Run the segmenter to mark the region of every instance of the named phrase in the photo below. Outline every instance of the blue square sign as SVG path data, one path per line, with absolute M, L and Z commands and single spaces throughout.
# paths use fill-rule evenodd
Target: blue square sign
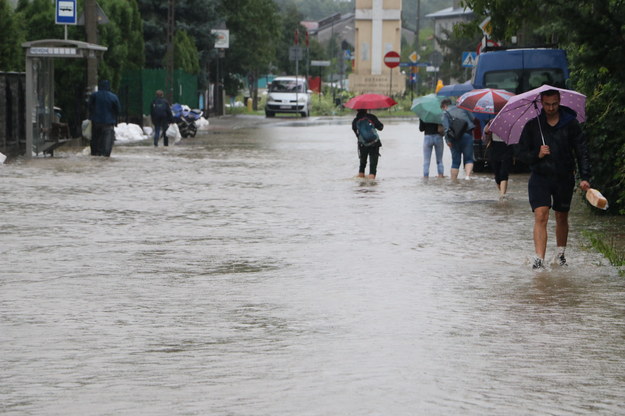
M 76 25 L 77 21 L 76 0 L 56 0 L 56 14 L 55 23 L 58 24 L 72 25 Z
M 472 67 L 476 66 L 477 60 L 477 53 L 475 52 L 463 52 L 462 55 L 462 67 Z

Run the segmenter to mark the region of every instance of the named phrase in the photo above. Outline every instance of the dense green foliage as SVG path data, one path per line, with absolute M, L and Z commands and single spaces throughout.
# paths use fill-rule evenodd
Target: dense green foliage
M 216 56 L 216 52 L 214 48 L 214 37 L 211 31 L 219 26 L 220 22 L 219 14 L 216 10 L 219 4 L 219 0 L 188 0 L 186 1 L 176 1 L 174 14 L 175 28 L 176 32 L 183 32 L 182 38 L 177 35 L 174 40 L 175 47 L 174 54 L 174 67 L 182 69 L 192 69 L 188 72 L 199 74 L 200 87 L 207 87 L 212 69 L 214 79 Z M 143 20 L 143 37 L 145 44 L 145 67 L 151 69 L 166 68 L 167 30 L 168 4 L 167 0 L 137 0 L 141 16 Z
M 313 1 L 309 0 L 273 0 L 281 10 L 283 10 L 288 7 L 294 7 L 307 20 L 319 20 L 337 13 L 345 13 L 352 12 L 354 7 L 354 0 L 346 0 L 342 1 L 332 0 L 317 0 Z
M 11 10 L 7 0 L 0 0 L 0 71 L 23 71 L 24 66 L 24 62 L 21 51 L 21 44 L 24 42 L 23 33 L 20 29 L 19 22 L 17 18 Z
M 610 202 L 612 212 L 625 214 L 625 128 L 623 130 L 625 90 L 625 0 L 580 0 L 576 2 L 557 0 L 546 2 L 539 0 L 519 0 L 512 2 L 493 0 L 464 0 L 479 15 L 491 14 L 494 38 L 505 40 L 514 35 L 519 35 L 519 45 L 553 43 L 567 50 L 571 67 L 571 87 L 587 95 L 587 119 L 584 128 L 589 144 L 593 166 L 592 186 L 601 190 Z
M 98 43 L 109 48 L 99 66 L 99 77 L 109 79 L 114 87 L 119 86 L 123 70 L 141 69 L 145 62 L 142 31 L 142 21 L 138 11 L 136 1 L 120 0 L 99 0 L 100 5 L 109 19 L 109 23 L 98 27 L 99 34 Z
M 190 74 L 198 74 L 200 71 L 200 66 L 198 57 L 199 55 L 196 45 L 192 37 L 189 36 L 185 30 L 177 30 L 175 36 L 174 42 L 175 44 L 174 67 L 177 69 L 181 69 Z
M 220 13 L 224 18 L 227 27 L 230 32 L 230 47 L 226 53 L 227 58 L 224 63 L 224 72 L 228 75 L 226 81 L 230 81 L 226 88 L 230 95 L 235 95 L 237 89 L 243 86 L 240 82 L 233 82 L 237 79 L 229 74 L 242 74 L 257 79 L 259 75 L 269 71 L 271 63 L 275 60 L 277 47 L 282 37 L 279 12 L 273 0 L 229 0 L 221 2 Z

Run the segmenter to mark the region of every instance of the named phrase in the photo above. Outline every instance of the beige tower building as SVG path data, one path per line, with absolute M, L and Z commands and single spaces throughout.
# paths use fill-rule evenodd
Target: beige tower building
M 401 54 L 401 0 L 355 0 L 355 37 L 354 41 L 355 57 L 353 72 L 349 77 L 350 90 L 356 93 L 366 93 L 397 94 L 403 93 L 405 86 L 405 79 L 398 67 L 393 68 L 391 77 L 391 68 L 387 67 L 384 61 L 385 54 L 391 50 Z

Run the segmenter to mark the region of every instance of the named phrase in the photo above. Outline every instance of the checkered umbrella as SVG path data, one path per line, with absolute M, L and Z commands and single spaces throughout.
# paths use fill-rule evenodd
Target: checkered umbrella
M 473 90 L 462 95 L 458 100 L 456 104 L 459 107 L 474 113 L 492 114 L 491 115 L 497 114 L 514 94 L 506 90 L 486 88 Z

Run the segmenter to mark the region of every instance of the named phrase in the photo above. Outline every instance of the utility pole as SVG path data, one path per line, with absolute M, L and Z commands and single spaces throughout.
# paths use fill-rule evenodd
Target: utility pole
M 170 104 L 173 104 L 174 94 L 174 46 L 175 24 L 175 0 L 168 0 L 167 30 L 167 36 L 166 69 L 167 73 L 166 80 L 166 97 Z
M 419 36 L 420 28 L 420 10 L 421 0 L 417 0 L 416 22 L 415 39 L 415 49 L 418 57 L 420 54 L 420 40 Z M 420 85 L 421 81 L 420 76 L 420 67 L 416 67 L 414 70 L 416 71 L 415 77 L 417 78 L 415 81 L 417 96 L 420 92 Z
M 86 42 L 93 44 L 98 44 L 97 33 L 96 0 L 85 0 L 84 6 L 85 28 Z M 95 91 L 97 84 L 97 75 L 98 59 L 95 53 L 89 55 L 87 58 L 87 94 Z

